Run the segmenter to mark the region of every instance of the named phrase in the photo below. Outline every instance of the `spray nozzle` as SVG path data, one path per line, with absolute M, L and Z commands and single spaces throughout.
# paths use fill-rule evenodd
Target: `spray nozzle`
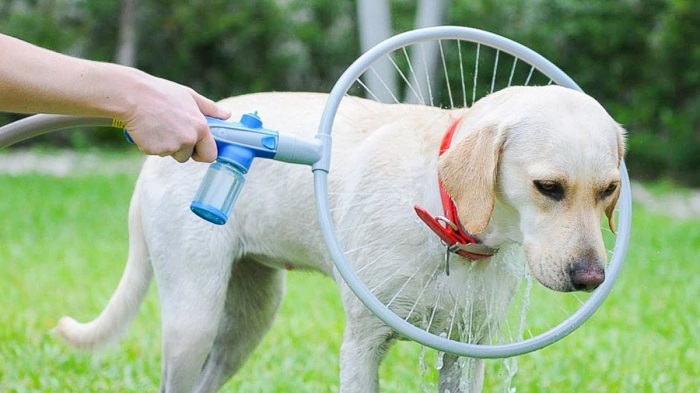
M 211 132 L 216 142 L 218 153 L 217 160 L 211 164 L 190 207 L 193 212 L 202 218 L 215 224 L 222 225 L 226 223 L 229 214 L 238 196 L 245 181 L 245 175 L 249 170 L 254 158 L 259 157 L 273 159 L 286 162 L 312 165 L 321 158 L 321 144 L 318 140 L 306 141 L 294 136 L 281 134 L 276 131 L 264 128 L 258 113 L 245 113 L 239 122 L 233 122 L 212 118 L 207 118 Z

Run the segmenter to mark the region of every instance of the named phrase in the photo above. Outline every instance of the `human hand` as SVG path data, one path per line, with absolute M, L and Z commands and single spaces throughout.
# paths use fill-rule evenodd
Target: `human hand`
M 48 50 L 0 33 L 0 53 L 12 55 L 7 57 L 10 61 L 0 61 L 0 111 L 23 113 L 49 113 L 117 119 L 125 123 L 130 136 L 144 153 L 165 156 L 170 155 L 178 161 L 183 162 L 189 159 L 210 162 L 216 159 L 217 149 L 204 116 L 226 119 L 231 114 L 192 89 L 167 80 L 155 77 L 131 67 L 76 58 Z
M 220 107 L 212 101 L 189 88 L 170 81 L 141 73 L 141 78 L 135 93 L 126 95 L 132 103 L 129 110 L 123 116 L 130 136 L 143 152 L 147 154 L 165 156 L 169 155 L 179 162 L 184 162 L 191 158 L 196 161 L 211 162 L 217 158 L 217 149 L 206 120 L 205 116 L 226 119 L 230 116 L 230 112 Z

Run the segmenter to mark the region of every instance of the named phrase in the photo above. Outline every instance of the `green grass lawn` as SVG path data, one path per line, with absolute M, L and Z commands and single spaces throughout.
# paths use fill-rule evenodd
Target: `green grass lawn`
M 38 175 L 0 176 L 1 201 L 0 211 L 0 391 L 37 392 L 157 391 L 160 371 L 160 331 L 158 302 L 153 289 L 126 337 L 119 344 L 95 355 L 72 350 L 49 334 L 59 317 L 67 314 L 83 320 L 92 318 L 102 309 L 119 280 L 126 255 L 126 214 L 135 175 L 86 176 L 61 178 Z M 540 351 L 517 358 L 518 372 L 512 384 L 520 392 L 692 392 L 700 389 L 700 219 L 677 220 L 649 213 L 637 207 L 633 216 L 634 232 L 625 267 L 610 297 L 585 325 L 563 340 Z M 335 286 L 330 280 L 313 273 L 290 273 L 288 283 L 288 293 L 274 327 L 246 366 L 225 386 L 225 392 L 334 392 L 338 390 L 338 350 L 341 340 L 344 317 Z M 422 374 L 419 364 L 420 346 L 402 342 L 391 351 L 382 369 L 382 392 L 422 392 L 421 380 L 431 381 L 434 369 Z M 499 391 L 504 371 L 500 361 L 489 361 L 486 391 Z

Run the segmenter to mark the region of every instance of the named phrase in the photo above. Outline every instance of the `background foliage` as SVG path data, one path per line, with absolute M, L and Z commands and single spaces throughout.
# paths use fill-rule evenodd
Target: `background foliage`
M 700 3 L 689 0 L 452 0 L 446 23 L 478 27 L 506 36 L 534 49 L 561 67 L 587 92 L 599 100 L 629 130 L 629 154 L 627 162 L 631 175 L 637 178 L 669 177 L 691 185 L 700 185 L 700 98 Z M 354 0 L 214 0 L 206 2 L 179 0 L 154 0 L 137 2 L 138 48 L 135 65 L 145 71 L 189 85 L 213 98 L 266 90 L 328 91 L 339 75 L 359 54 Z M 118 48 L 120 2 L 101 0 L 10 0 L 0 3 L 0 31 L 52 49 L 97 60 L 112 61 Z M 392 0 L 394 26 L 397 32 L 412 28 L 415 17 L 415 0 Z M 78 147 L 118 141 L 114 133 L 72 133 L 70 138 L 57 133 L 58 142 Z M 5 114 L 0 120 L 3 124 L 14 118 Z

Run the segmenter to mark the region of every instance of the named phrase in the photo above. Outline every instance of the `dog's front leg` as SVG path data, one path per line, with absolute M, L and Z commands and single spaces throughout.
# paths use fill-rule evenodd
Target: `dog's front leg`
M 482 391 L 484 374 L 484 359 L 463 358 L 450 354 L 444 354 L 443 365 L 439 373 L 439 392 L 462 393 L 478 393 Z
M 348 320 L 340 353 L 340 393 L 379 393 L 379 382 L 378 369 L 390 344 L 391 330 L 385 325 L 368 328 L 368 324 L 358 323 Z M 377 325 L 376 321 L 372 321 L 373 325 Z M 363 318 L 368 319 L 376 320 L 376 318 Z

